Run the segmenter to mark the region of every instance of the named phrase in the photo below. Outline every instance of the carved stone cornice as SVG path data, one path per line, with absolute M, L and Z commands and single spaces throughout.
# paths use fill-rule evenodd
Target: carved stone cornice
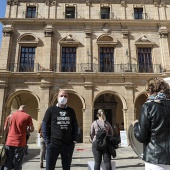
M 160 7 L 166 7 L 166 3 L 165 2 L 161 2 L 160 5 Z
M 86 6 L 90 6 L 91 4 L 89 0 L 86 1 Z

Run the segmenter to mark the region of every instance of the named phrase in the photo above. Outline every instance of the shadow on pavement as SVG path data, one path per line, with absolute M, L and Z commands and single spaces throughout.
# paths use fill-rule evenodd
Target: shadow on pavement
M 116 169 L 120 169 L 121 167 L 121 169 L 125 168 L 125 169 L 129 167 L 131 168 L 136 167 L 144 167 L 145 165 L 141 163 L 140 163 L 136 165 L 132 165 L 122 166 L 116 167 Z

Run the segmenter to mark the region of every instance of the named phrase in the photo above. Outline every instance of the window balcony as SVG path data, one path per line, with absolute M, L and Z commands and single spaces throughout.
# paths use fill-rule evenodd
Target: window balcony
M 23 63 L 21 64 L 15 63 L 11 63 L 10 65 L 10 69 L 8 69 L 12 72 L 35 72 L 42 71 L 45 69 L 38 63 L 31 64 L 27 63 Z
M 80 64 L 65 64 L 61 66 L 61 64 L 57 64 L 54 66 L 53 71 L 58 72 L 109 72 L 120 73 L 124 72 L 141 73 L 162 73 L 163 71 L 163 70 L 160 64 L 151 65 L 143 64 L 131 64 L 133 65 L 127 64 L 94 64 L 86 63 L 82 63 Z

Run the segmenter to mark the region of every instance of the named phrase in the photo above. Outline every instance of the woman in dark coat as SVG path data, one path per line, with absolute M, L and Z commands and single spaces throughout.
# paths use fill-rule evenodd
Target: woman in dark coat
M 148 93 L 148 99 L 143 105 L 140 114 L 139 122 L 137 119 L 133 124 L 134 126 L 134 134 L 137 140 L 142 143 L 144 144 L 143 155 L 143 159 L 145 162 L 145 170 L 169 170 L 170 168 L 170 100 L 168 99 L 169 93 L 169 86 L 164 80 L 155 78 L 151 78 L 148 82 L 146 89 Z

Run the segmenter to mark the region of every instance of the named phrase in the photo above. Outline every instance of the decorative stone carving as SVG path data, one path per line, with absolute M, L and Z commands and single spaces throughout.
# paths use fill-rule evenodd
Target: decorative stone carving
M 160 27 L 158 31 L 161 38 L 167 38 L 168 36 L 169 30 L 165 27 Z
M 158 2 L 156 1 L 154 1 L 154 6 L 157 7 L 158 7 Z
M 86 6 L 90 6 L 90 1 L 88 0 L 86 2 Z
M 45 37 L 51 37 L 54 32 L 53 26 L 52 25 L 48 25 L 45 27 L 44 34 L 45 32 Z
M 121 29 L 122 33 L 121 31 L 123 38 L 128 38 L 129 32 L 129 30 L 127 29 Z
M 86 35 L 86 38 L 89 38 L 91 35 L 92 31 L 90 26 L 86 26 L 84 31 Z
M 107 33 L 110 31 L 109 24 L 104 24 L 103 26 L 103 30 L 106 34 Z
M 2 30 L 3 34 L 3 36 L 10 36 L 13 32 L 13 27 L 11 25 L 7 25 L 3 28 L 3 32 Z
M 18 0 L 14 0 L 13 4 L 14 2 L 14 5 L 18 5 L 19 1 L 18 3 Z
M 11 0 L 7 0 L 7 5 L 11 5 L 12 1 L 11 3 Z
M 165 2 L 161 2 L 160 5 L 160 7 L 166 7 L 166 3 Z
M 121 6 L 124 7 L 126 6 L 126 4 L 125 0 L 122 0 L 121 2 Z
M 51 6 L 56 6 L 57 4 L 57 2 L 56 1 L 52 1 L 51 4 Z
M 45 1 L 45 3 L 48 7 L 50 5 L 50 1 Z

